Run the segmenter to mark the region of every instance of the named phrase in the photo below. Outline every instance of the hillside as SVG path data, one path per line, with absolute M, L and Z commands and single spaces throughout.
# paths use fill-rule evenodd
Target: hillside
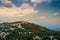
M 23 21 L 19 21 L 15 22 L 9 22 L 0 24 L 0 40 L 50 40 L 51 38 L 52 37 L 53 37 L 52 40 L 60 40 L 60 32 L 56 32 L 52 30 L 50 30 L 44 27 L 37 25 L 36 24 Z

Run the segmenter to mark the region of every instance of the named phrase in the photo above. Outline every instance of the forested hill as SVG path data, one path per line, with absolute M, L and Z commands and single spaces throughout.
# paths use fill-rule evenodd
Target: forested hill
M 50 40 L 50 39 L 52 36 L 54 40 L 55 39 L 60 40 L 60 32 L 55 32 L 57 31 L 50 30 L 44 27 L 37 25 L 33 23 L 31 23 L 24 21 L 18 21 L 14 22 L 9 22 L 0 24 L 0 40 L 36 40 L 34 39 L 41 40 L 39 39 L 44 40 Z

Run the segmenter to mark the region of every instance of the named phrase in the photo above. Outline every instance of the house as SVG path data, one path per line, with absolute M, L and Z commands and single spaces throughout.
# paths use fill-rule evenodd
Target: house
M 24 29 L 21 25 L 21 23 L 13 23 L 10 25 L 15 26 L 18 28 Z
M 33 39 L 34 40 L 41 40 L 41 37 L 40 37 L 36 35 L 32 37 Z
M 3 32 L 0 31 L 0 37 L 5 38 L 3 37 L 7 37 L 5 36 L 10 34 L 9 33 Z

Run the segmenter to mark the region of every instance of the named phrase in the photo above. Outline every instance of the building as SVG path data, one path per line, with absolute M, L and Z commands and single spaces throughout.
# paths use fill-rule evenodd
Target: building
M 36 35 L 32 37 L 33 39 L 34 40 L 41 40 L 41 37 L 40 37 Z

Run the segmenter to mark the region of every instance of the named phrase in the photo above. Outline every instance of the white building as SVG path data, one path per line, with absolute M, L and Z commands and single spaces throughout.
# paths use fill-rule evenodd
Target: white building
M 21 25 L 21 23 L 14 23 L 10 25 L 15 26 L 18 28 L 24 29 Z
M 0 37 L 5 38 L 8 34 L 9 36 L 9 33 L 3 32 L 0 31 Z
M 36 35 L 32 37 L 34 40 L 38 39 L 36 40 L 41 40 L 41 37 L 40 37 Z

